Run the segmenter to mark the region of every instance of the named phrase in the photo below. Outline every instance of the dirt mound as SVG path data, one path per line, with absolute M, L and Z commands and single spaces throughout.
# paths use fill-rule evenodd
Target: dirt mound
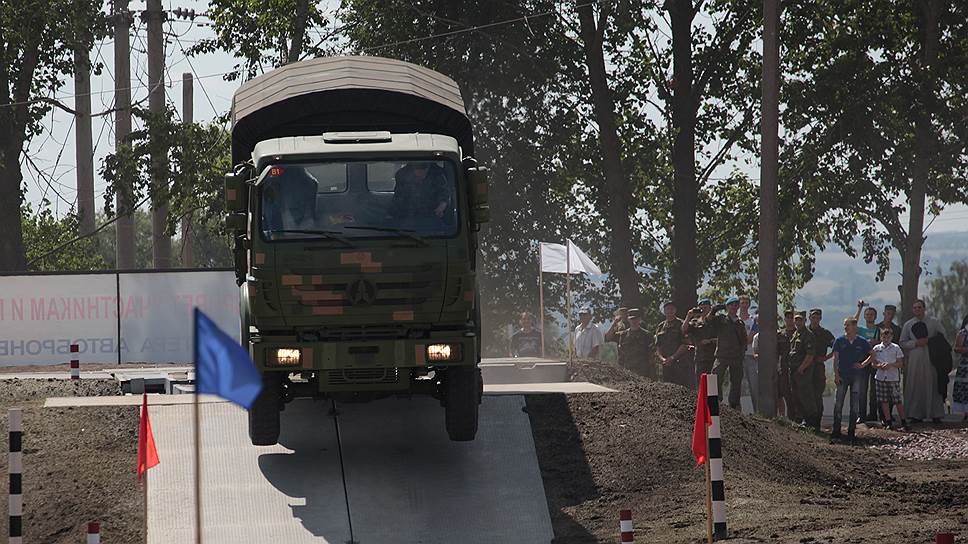
M 570 374 L 620 390 L 616 393 L 561 396 L 529 396 L 527 401 L 557 542 L 615 541 L 618 509 L 632 508 L 637 530 L 650 542 L 693 542 L 705 533 L 704 474 L 691 455 L 691 438 L 697 394 L 680 386 L 641 379 L 611 365 L 576 363 Z M 968 491 L 956 489 L 949 480 L 905 483 L 877 468 L 891 464 L 883 453 L 861 447 L 831 446 L 825 437 L 778 420 L 745 415 L 725 407 L 722 412 L 723 445 L 727 499 L 733 535 L 759 541 L 789 541 L 782 535 L 802 534 L 805 529 L 819 531 L 827 527 L 852 527 L 847 534 L 840 533 L 836 541 L 864 533 L 849 523 L 849 513 L 858 517 L 855 525 L 866 523 L 888 509 L 899 515 L 919 515 L 955 504 L 968 504 Z M 899 508 L 900 496 L 909 505 Z M 906 541 L 880 538 L 882 542 Z
M 99 380 L 19 379 L 0 380 L 0 403 L 7 405 L 14 402 L 35 401 L 42 401 L 49 397 L 92 396 L 111 396 L 120 394 L 121 390 L 119 383 L 113 380 Z
M 135 475 L 138 420 L 138 407 L 42 408 L 43 400 L 48 397 L 117 395 L 119 391 L 118 383 L 110 380 L 10 380 L 0 380 L 0 410 L 21 406 L 24 416 L 23 450 L 24 454 L 24 541 L 63 544 L 83 541 L 87 521 L 101 521 L 104 542 L 131 543 L 144 542 L 143 500 Z M 5 413 L 0 418 L 0 433 L 7 433 L 8 420 Z M 7 472 L 7 455 L 0 457 L 0 472 Z M 0 532 L 7 531 L 7 519 L 5 515 L 0 523 Z

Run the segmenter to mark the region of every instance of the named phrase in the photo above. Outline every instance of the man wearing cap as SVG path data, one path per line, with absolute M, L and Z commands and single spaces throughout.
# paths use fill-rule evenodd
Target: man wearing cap
M 796 329 L 791 338 L 788 364 L 790 368 L 791 385 L 795 395 L 798 414 L 804 424 L 819 429 L 820 425 L 820 418 L 815 401 L 813 373 L 812 368 L 815 356 L 814 336 L 806 326 L 806 312 L 801 311 L 795 314 L 795 325 Z
M 670 301 L 663 304 L 664 321 L 659 325 L 655 333 L 656 357 L 661 367 L 663 381 L 682 385 L 687 387 L 691 386 L 691 379 L 692 369 L 686 365 L 687 361 L 684 356 L 688 353 L 688 348 L 685 343 L 682 331 L 683 321 L 676 317 L 677 309 L 674 303 Z
M 799 421 L 795 398 L 791 385 L 790 347 L 792 338 L 796 331 L 793 309 L 786 309 L 783 314 L 784 326 L 777 331 L 777 354 L 778 360 L 777 389 L 777 411 L 779 415 L 784 415 L 793 421 Z
M 690 345 L 694 355 L 694 363 L 696 379 L 693 386 L 699 382 L 699 376 L 704 373 L 710 373 L 714 364 L 717 338 L 712 326 L 706 326 L 704 320 L 711 312 L 712 304 L 709 298 L 700 300 L 697 307 L 690 310 L 687 314 L 682 326 L 682 331 Z
M 743 368 L 743 360 L 747 347 L 747 337 L 745 324 L 738 318 L 739 298 L 731 295 L 726 301 L 725 305 L 718 305 L 713 307 L 709 316 L 704 318 L 705 324 L 711 327 L 717 338 L 717 344 L 713 371 L 720 377 L 720 382 L 728 370 L 730 387 L 728 400 L 729 406 L 735 409 L 740 409 L 740 403 Z M 727 311 L 726 315 L 719 315 L 717 312 L 723 309 Z
M 586 308 L 579 311 L 579 318 L 580 322 L 575 331 L 574 346 L 576 357 L 580 359 L 592 359 L 597 360 L 599 355 L 600 347 L 604 342 L 604 338 L 602 332 L 591 321 L 592 314 L 590 310 Z
M 628 319 L 628 309 L 625 307 L 620 307 L 615 311 L 613 321 L 608 329 L 604 334 L 604 338 L 606 342 L 617 342 L 617 334 L 623 330 L 627 330 L 629 326 Z
M 823 411 L 823 395 L 826 385 L 825 361 L 833 357 L 833 350 L 828 355 L 828 349 L 831 349 L 836 338 L 831 332 L 820 325 L 822 318 L 822 311 L 819 307 L 810 310 L 809 319 L 810 323 L 809 328 L 814 336 L 814 363 L 813 368 L 814 390 L 814 400 L 818 412 L 822 417 Z
M 618 359 L 619 365 L 638 374 L 652 379 L 656 379 L 656 370 L 652 360 L 653 336 L 641 326 L 642 311 L 638 309 L 630 309 L 628 313 L 629 321 L 629 328 L 618 333 Z

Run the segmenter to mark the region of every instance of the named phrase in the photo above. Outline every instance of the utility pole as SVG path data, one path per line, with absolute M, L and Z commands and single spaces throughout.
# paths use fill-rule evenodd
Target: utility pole
M 759 412 L 766 417 L 775 417 L 776 386 L 775 379 L 778 360 L 777 345 L 777 263 L 778 199 L 778 139 L 779 59 L 778 29 L 779 23 L 779 0 L 764 0 L 763 61 L 761 116 L 761 153 L 759 251 L 759 341 L 758 372 L 759 392 L 757 406 Z
M 148 30 L 147 43 L 148 65 L 149 109 L 155 126 L 149 132 L 150 148 L 152 248 L 153 267 L 157 269 L 171 268 L 171 238 L 165 234 L 168 217 L 168 177 L 167 149 L 159 148 L 158 144 L 162 141 L 159 124 L 166 116 L 166 94 L 164 82 L 165 62 L 165 40 L 163 32 L 163 22 L 165 15 L 160 0 L 146 0 L 147 9 L 144 13 Z
M 192 237 L 192 218 L 193 212 L 188 212 L 182 217 L 181 224 L 181 230 L 182 246 L 181 251 L 182 263 L 182 267 L 187 268 L 192 268 L 195 266 L 194 261 Z M 182 119 L 184 124 L 188 125 L 193 122 L 193 77 L 191 73 L 183 73 L 182 82 Z
M 115 28 L 114 40 L 115 90 L 115 150 L 119 149 L 126 144 L 131 130 L 131 88 L 129 36 L 132 19 L 128 7 L 129 0 L 113 0 L 113 16 Z M 135 203 L 131 200 L 131 187 L 119 187 L 117 193 L 116 210 L 118 217 L 116 223 L 116 269 L 135 269 L 135 250 L 133 208 Z
M 95 227 L 94 179 L 91 106 L 90 65 L 89 52 L 85 47 L 77 46 L 74 50 L 74 83 L 75 105 L 75 145 L 76 181 L 79 223 L 79 235 L 87 235 L 93 232 Z

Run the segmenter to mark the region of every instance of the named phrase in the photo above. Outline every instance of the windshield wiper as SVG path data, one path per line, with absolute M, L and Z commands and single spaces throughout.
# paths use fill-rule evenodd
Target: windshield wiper
M 419 244 L 425 246 L 429 246 L 429 243 L 423 238 L 415 234 L 413 230 L 402 229 L 393 227 L 369 226 L 348 226 L 344 229 L 370 230 L 384 232 L 391 232 L 413 240 Z
M 338 231 L 315 230 L 311 229 L 282 229 L 278 230 L 270 230 L 269 233 L 282 233 L 309 234 L 320 235 L 327 239 L 337 241 L 349 247 L 355 247 L 353 243 L 346 238 L 338 235 Z

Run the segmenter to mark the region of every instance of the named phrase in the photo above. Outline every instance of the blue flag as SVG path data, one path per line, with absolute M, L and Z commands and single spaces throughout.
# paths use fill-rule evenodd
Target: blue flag
M 207 316 L 196 307 L 194 313 L 194 334 L 196 377 L 196 391 L 200 394 L 214 394 L 249 410 L 263 388 L 261 374 L 254 364 L 248 352 L 236 341 L 222 330 Z

